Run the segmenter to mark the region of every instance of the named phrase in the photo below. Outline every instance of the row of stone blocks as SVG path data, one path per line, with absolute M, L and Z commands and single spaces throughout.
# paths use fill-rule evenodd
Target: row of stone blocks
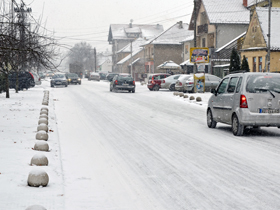
M 49 138 L 48 133 L 49 130 L 48 125 L 48 115 L 49 111 L 47 107 L 49 102 L 49 91 L 44 91 L 44 98 L 42 104 L 45 107 L 42 107 L 40 111 L 40 115 L 37 128 L 36 139 L 37 140 L 34 146 L 34 150 L 39 151 L 40 151 L 40 153 L 35 154 L 32 158 L 31 161 L 30 165 L 32 166 L 36 165 L 37 166 L 48 166 L 49 162 L 48 163 L 48 158 L 42 153 L 41 152 L 49 152 L 49 146 L 47 142 Z M 42 169 L 34 169 L 32 170 L 31 170 L 28 176 L 27 184 L 32 187 L 41 187 L 39 186 L 45 187 L 48 185 L 49 181 L 49 177 L 47 173 Z M 46 208 L 40 205 L 31 205 L 33 206 L 29 206 L 26 210 L 46 210 Z
M 198 97 L 195 98 L 194 96 L 190 96 L 190 98 L 188 95 L 181 92 L 174 92 L 173 95 L 178 96 L 185 98 L 189 98 L 189 100 L 196 100 L 198 102 L 202 101 L 202 98 L 198 96 Z

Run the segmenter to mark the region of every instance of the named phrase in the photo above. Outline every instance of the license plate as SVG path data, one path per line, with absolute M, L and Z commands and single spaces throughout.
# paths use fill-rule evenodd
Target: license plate
M 56 84 L 63 84 L 61 82 L 57 82 Z
M 123 84 L 123 85 L 128 86 L 130 84 L 125 84 L 127 83 Z
M 279 113 L 279 109 L 269 109 L 263 108 L 265 109 L 259 109 L 259 113 L 270 113 L 268 114 L 275 113 Z

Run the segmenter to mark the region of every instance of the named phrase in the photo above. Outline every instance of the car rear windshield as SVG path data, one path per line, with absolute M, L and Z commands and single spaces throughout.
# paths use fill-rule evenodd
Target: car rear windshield
M 133 81 L 133 77 L 132 79 L 131 75 L 119 75 L 117 79 L 117 80 L 122 81 Z
M 71 74 L 67 74 L 68 77 L 73 78 L 78 78 L 78 75 L 73 73 L 69 73 Z
M 60 74 L 56 74 L 55 76 L 54 74 L 52 78 L 64 78 L 64 75 Z
M 252 93 L 263 93 L 269 91 L 280 93 L 280 74 L 271 74 L 267 75 L 252 75 L 248 78 L 246 87 L 246 91 Z

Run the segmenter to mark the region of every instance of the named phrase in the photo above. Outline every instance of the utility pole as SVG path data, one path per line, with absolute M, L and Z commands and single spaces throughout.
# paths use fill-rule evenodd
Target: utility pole
M 28 13 L 32 12 L 31 8 L 24 9 L 24 4 L 22 3 L 20 8 L 14 8 L 14 10 L 17 14 L 18 20 L 18 24 L 20 28 L 20 48 L 21 70 L 25 71 L 26 57 L 26 53 L 24 52 L 25 44 L 25 26 L 29 25 L 25 23 L 26 12 L 27 13 Z M 19 68 L 16 73 L 16 93 L 18 93 L 18 87 L 19 81 L 18 83 L 18 78 Z M 13 4 L 13 0 L 12 1 L 12 6 Z
M 132 41 L 133 43 L 132 39 L 130 44 L 131 56 L 131 74 L 134 79 L 133 70 L 133 64 L 132 51 Z
M 196 32 L 197 28 L 196 30 L 197 26 L 196 24 L 197 20 L 197 17 L 196 12 L 197 14 L 196 8 L 196 4 L 197 0 L 194 0 L 194 47 L 197 47 L 196 38 Z M 193 68 L 193 72 L 195 75 L 197 67 L 196 63 L 195 62 Z
M 96 52 L 96 48 L 94 48 L 94 63 L 95 61 L 94 65 L 95 73 L 97 70 L 97 59 Z
M 271 35 L 271 0 L 269 0 L 269 7 L 268 22 L 268 35 L 267 33 L 268 39 L 268 44 L 267 49 L 268 47 L 267 54 L 267 60 L 266 71 L 269 72 L 270 72 L 270 41 L 271 37 L 270 39 Z

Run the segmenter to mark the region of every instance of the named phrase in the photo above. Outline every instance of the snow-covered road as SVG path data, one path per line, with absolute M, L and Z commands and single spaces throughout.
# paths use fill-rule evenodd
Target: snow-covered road
M 199 105 L 187 102 L 168 91 L 151 92 L 144 86 L 137 85 L 136 93 L 109 92 L 109 83 L 83 80 L 82 86 L 71 85 L 66 88 L 57 88 L 51 89 L 51 95 L 53 100 L 59 137 L 65 186 L 65 209 L 70 210 L 82 209 L 153 210 L 188 210 L 199 209 L 203 210 L 258 209 L 272 210 L 280 209 L 280 140 L 280 129 L 267 128 L 252 132 L 242 137 L 234 137 L 229 126 L 218 124 L 217 129 L 209 129 L 206 125 L 205 105 Z
M 280 210 L 280 130 L 276 128 L 262 128 L 238 137 L 233 136 L 230 126 L 218 124 L 216 129 L 209 129 L 206 124 L 206 104 L 210 94 L 194 94 L 203 97 L 203 102 L 192 102 L 186 98 L 175 96 L 171 92 L 163 90 L 153 92 L 137 83 L 136 93 L 110 92 L 108 82 L 96 82 L 83 79 L 82 85 L 70 85 L 66 88 L 62 87 L 50 88 L 49 81 L 43 81 L 42 85 L 17 93 L 11 90 L 11 99 L 6 99 L 4 94 L 0 94 L 0 209 L 22 210 L 32 205 L 39 204 L 50 210 L 198 210 Z M 41 109 L 44 90 L 50 90 L 49 115 L 49 152 L 41 152 L 33 150 L 39 115 Z M 48 187 L 27 187 L 27 174 L 36 167 L 44 169 L 50 177 Z M 31 157 L 39 153 L 46 156 L 50 162 L 48 166 L 30 166 Z

